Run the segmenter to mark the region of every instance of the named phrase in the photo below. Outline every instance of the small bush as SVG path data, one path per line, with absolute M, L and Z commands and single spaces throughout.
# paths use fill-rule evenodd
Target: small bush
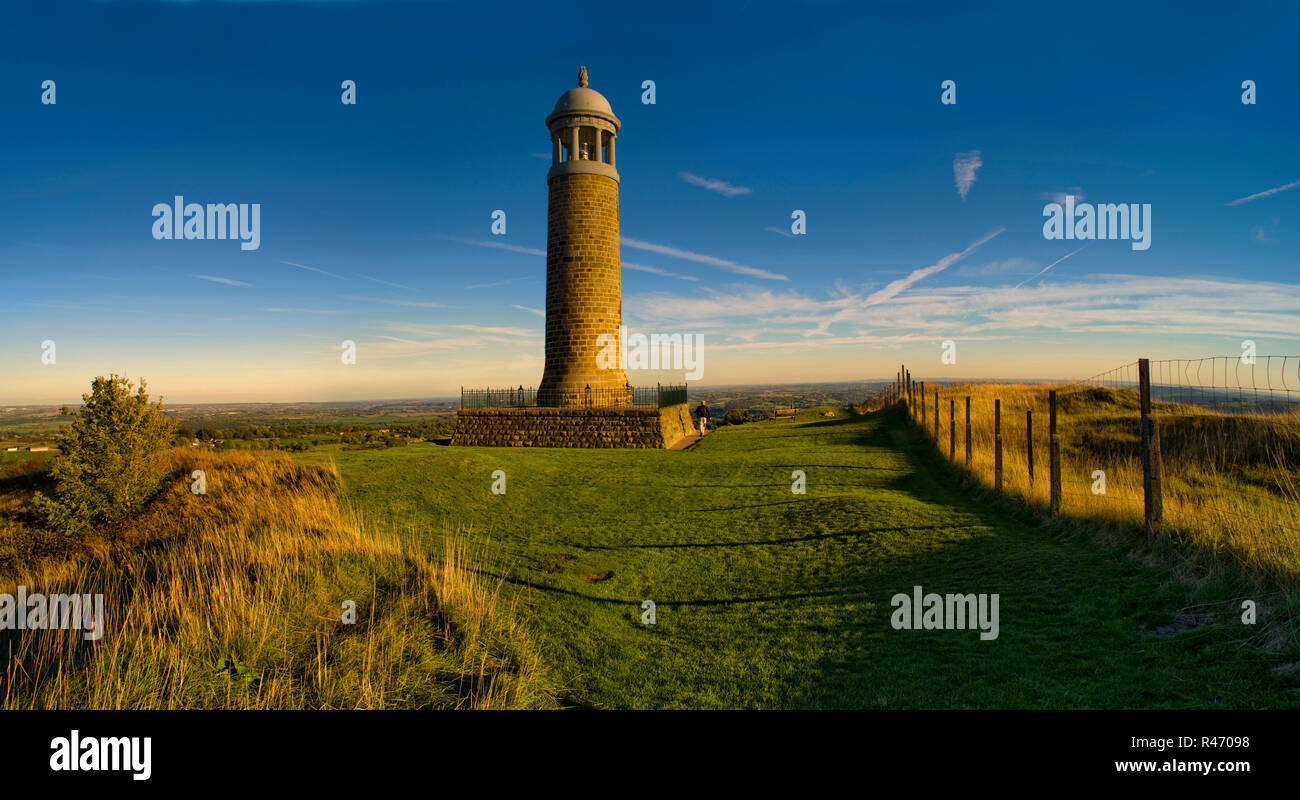
M 74 422 L 60 433 L 58 443 L 60 452 L 50 473 L 55 483 L 54 497 L 39 492 L 34 498 L 35 506 L 54 528 L 68 535 L 94 525 L 117 522 L 138 510 L 160 489 L 162 473 L 157 454 L 168 447 L 175 433 L 176 423 L 161 414 L 164 407 L 161 399 L 151 405 L 143 379 L 133 395 L 131 383 L 123 376 L 95 377 L 90 394 L 83 395 L 83 406 L 74 415 Z

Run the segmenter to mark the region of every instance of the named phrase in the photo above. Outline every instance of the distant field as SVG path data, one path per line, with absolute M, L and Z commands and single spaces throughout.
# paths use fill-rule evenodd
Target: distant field
M 453 416 L 459 407 L 459 397 L 454 398 L 316 403 L 170 404 L 166 413 L 188 428 L 228 429 L 255 426 L 352 425 L 375 428 Z M 880 380 L 859 382 L 794 384 L 774 386 L 691 387 L 691 402 L 706 400 L 721 411 L 733 409 L 769 412 L 777 407 L 850 406 L 881 386 Z M 0 406 L 0 438 L 51 436 L 69 420 L 59 414 L 60 406 Z
M 167 414 L 189 428 L 231 428 L 278 425 L 356 425 L 376 427 L 454 415 L 459 400 L 436 398 L 421 400 L 315 403 L 192 404 L 168 405 Z M 16 437 L 51 437 L 70 420 L 60 414 L 60 406 L 0 406 L 0 440 Z
M 719 430 L 686 452 L 653 451 L 450 448 L 425 444 L 385 450 L 301 453 L 298 461 L 336 462 L 346 500 L 361 519 L 433 547 L 451 530 L 468 527 L 476 562 L 515 591 L 567 704 L 600 707 L 853 707 L 881 708 L 1068 707 L 1255 707 L 1300 705 L 1300 651 L 1270 625 L 1244 626 L 1237 620 L 1245 586 L 1228 574 L 1190 586 L 1171 581 L 1168 570 L 1130 558 L 1133 542 L 1099 545 L 1091 536 L 1041 524 L 973 493 L 898 408 L 860 417 L 803 414 L 795 421 L 756 423 Z M 890 628 L 890 598 L 917 585 L 934 592 L 999 593 L 1002 629 L 996 641 L 981 641 L 975 631 L 897 631 Z M 643 599 L 657 603 L 657 625 L 641 625 Z M 807 474 L 807 495 L 791 494 L 792 470 Z M 490 492 L 495 469 L 508 476 L 504 497 Z

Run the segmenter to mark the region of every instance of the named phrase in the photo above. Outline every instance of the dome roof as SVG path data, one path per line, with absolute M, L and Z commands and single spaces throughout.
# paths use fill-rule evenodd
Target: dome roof
M 569 90 L 558 99 L 553 111 L 546 119 L 548 128 L 559 119 L 573 115 L 592 115 L 606 119 L 614 125 L 614 131 L 618 130 L 620 124 L 609 103 L 602 94 L 589 88 L 587 72 L 585 66 L 580 68 L 578 76 L 578 87 Z
M 569 90 L 558 99 L 551 115 L 566 113 L 595 112 L 612 116 L 613 112 L 609 103 L 603 95 L 592 89 L 580 86 Z

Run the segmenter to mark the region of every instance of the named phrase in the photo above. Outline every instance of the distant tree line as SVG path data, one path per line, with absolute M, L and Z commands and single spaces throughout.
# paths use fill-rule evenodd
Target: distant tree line
M 194 427 L 183 425 L 178 429 L 178 440 L 189 441 L 196 439 L 204 442 L 221 440 L 266 441 L 309 439 L 313 445 L 342 441 L 348 444 L 356 444 L 379 439 L 430 439 L 452 435 L 455 425 L 455 418 L 447 417 L 412 422 L 359 424 L 309 423 L 286 425 L 253 425 L 225 428 L 206 426 Z

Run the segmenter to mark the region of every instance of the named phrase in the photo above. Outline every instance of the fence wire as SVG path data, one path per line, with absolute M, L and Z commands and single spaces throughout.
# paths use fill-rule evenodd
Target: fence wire
M 1216 356 L 1188 359 L 1150 360 L 1152 401 L 1190 405 L 1226 413 L 1272 413 L 1300 409 L 1300 356 L 1262 355 L 1248 358 L 1243 356 Z M 1133 362 L 1092 376 L 1082 383 L 1116 389 L 1138 390 L 1137 362 Z

